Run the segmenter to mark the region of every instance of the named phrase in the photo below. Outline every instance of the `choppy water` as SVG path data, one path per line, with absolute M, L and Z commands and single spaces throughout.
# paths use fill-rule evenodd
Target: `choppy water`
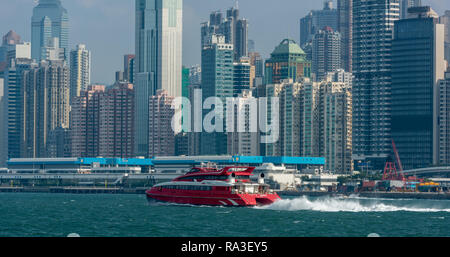
M 446 237 L 450 236 L 450 201 L 434 200 L 365 199 L 356 197 L 342 198 L 321 197 L 317 198 L 300 197 L 284 199 L 270 206 L 251 208 L 241 208 L 175 205 L 169 204 L 149 204 L 144 195 L 93 195 L 0 193 L 0 237 L 65 237 L 74 232 L 83 237 L 133 237 L 137 236 L 152 237 L 185 237 L 239 237 L 243 236 L 256 237 L 330 237 L 366 237 L 373 232 L 383 237 L 428 236 Z

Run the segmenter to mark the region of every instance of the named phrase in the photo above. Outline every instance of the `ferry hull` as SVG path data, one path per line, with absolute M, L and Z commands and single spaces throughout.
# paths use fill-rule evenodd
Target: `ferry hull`
M 232 194 L 220 196 L 197 196 L 175 195 L 167 195 L 155 193 L 148 190 L 146 193 L 148 201 L 152 201 L 174 203 L 180 204 L 201 205 L 238 207 L 239 206 L 255 206 L 270 205 L 281 198 L 275 193 L 271 194 Z

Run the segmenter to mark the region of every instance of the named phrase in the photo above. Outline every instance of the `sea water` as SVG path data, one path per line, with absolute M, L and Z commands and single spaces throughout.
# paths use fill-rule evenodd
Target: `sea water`
M 145 195 L 83 194 L 42 194 L 20 193 L 0 193 L 0 237 L 66 237 L 73 234 L 82 237 L 260 237 L 366 237 L 370 235 L 378 235 L 382 237 L 450 237 L 450 201 L 442 200 L 390 199 L 377 199 L 361 198 L 356 196 L 344 197 L 293 197 L 285 198 L 269 206 L 248 208 L 238 207 L 219 207 L 148 203 Z

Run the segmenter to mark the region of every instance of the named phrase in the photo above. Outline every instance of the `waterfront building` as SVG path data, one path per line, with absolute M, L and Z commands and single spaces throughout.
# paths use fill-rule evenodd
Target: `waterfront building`
M 338 0 L 337 2 L 338 30 L 341 35 L 341 60 L 343 69 L 348 72 L 352 72 L 352 57 L 353 49 L 352 51 L 353 31 L 353 0 Z
M 40 158 L 51 157 L 52 150 L 56 157 L 62 157 L 63 152 L 56 153 L 58 146 L 52 145 L 59 141 L 55 139 L 59 136 L 56 130 L 69 128 L 69 124 L 70 106 L 69 101 L 70 95 L 69 68 L 64 61 L 42 61 L 39 66 L 23 72 L 24 93 L 23 100 L 23 138 L 21 141 L 22 156 L 30 158 Z M 56 140 L 50 140 L 51 136 Z
M 70 85 L 71 89 L 70 96 L 70 100 L 77 96 L 80 96 L 80 91 L 86 91 L 91 82 L 91 53 L 86 48 L 85 44 L 80 44 L 76 46 L 76 49 L 71 51 L 70 56 Z
M 71 158 L 15 158 L 8 161 L 8 168 L 14 177 L 18 173 L 23 174 L 19 177 L 28 177 L 23 180 L 32 179 L 36 179 L 34 174 L 29 174 L 37 172 L 37 167 L 42 168 L 43 176 L 47 178 L 44 174 L 54 173 L 50 176 L 54 177 L 55 171 L 63 169 L 67 174 L 58 174 L 66 178 L 73 178 L 75 174 L 79 174 L 80 178 L 86 177 L 85 172 L 101 175 L 110 176 L 115 174 L 114 179 L 121 178 L 126 172 L 131 176 L 137 174 L 145 174 L 142 179 L 151 179 L 148 173 L 152 172 L 157 173 L 151 175 L 175 176 L 179 176 L 194 167 L 207 163 L 216 163 L 219 168 L 230 166 L 246 166 L 268 168 L 268 163 L 279 166 L 283 166 L 287 168 L 300 170 L 303 168 L 313 166 L 323 166 L 325 163 L 325 158 L 321 157 L 299 157 L 277 156 L 232 156 L 228 155 L 220 156 L 159 156 L 151 159 L 133 158 L 123 159 L 125 158 Z
M 124 80 L 132 84 L 134 83 L 135 64 L 135 55 L 129 54 L 128 55 L 124 55 Z
M 189 134 L 187 133 L 178 133 L 175 137 L 175 156 L 185 156 L 189 155 Z
M 352 92 L 353 96 L 353 149 L 354 159 L 362 161 L 367 160 L 371 161 L 372 168 L 383 169 L 386 160 L 391 153 L 392 148 L 390 128 L 391 118 L 390 108 L 391 98 L 390 94 L 391 86 L 391 50 L 394 26 L 394 22 L 399 19 L 399 0 L 362 0 L 353 2 L 353 72 L 354 76 Z
M 266 155 L 271 156 L 283 155 L 288 156 L 325 156 L 326 160 L 325 168 L 334 172 L 345 173 L 353 171 L 352 154 L 352 99 L 351 90 L 345 83 L 328 81 L 318 82 L 313 82 L 308 79 L 297 82 L 286 80 L 279 84 L 271 84 L 266 86 L 266 93 L 268 97 L 279 97 L 279 140 L 275 143 L 265 145 Z M 269 120 L 272 109 L 269 104 L 268 113 Z
M 288 156 L 302 156 L 301 147 L 301 133 L 306 130 L 301 129 L 302 118 L 301 99 L 301 92 L 303 85 L 298 82 L 294 82 L 292 80 L 285 80 L 278 84 L 270 84 L 266 85 L 266 95 L 268 98 L 275 97 L 279 97 L 279 113 L 274 114 L 279 117 L 279 124 L 278 128 L 279 132 L 279 139 L 275 143 L 265 144 L 265 154 L 268 156 L 277 156 L 281 155 Z M 270 103 L 268 105 L 268 111 L 267 116 L 268 120 L 267 124 L 272 124 L 277 121 L 271 120 L 274 111 Z
M 336 71 L 341 68 L 341 35 L 337 32 L 333 31 L 331 27 L 324 27 L 315 34 L 312 40 L 312 61 L 311 68 L 312 72 L 315 76 L 316 81 L 322 81 L 326 77 L 326 73 Z
M 412 7 L 419 7 L 422 5 L 421 0 L 400 0 L 400 19 L 407 19 L 408 15 L 408 9 Z
M 128 158 L 134 156 L 134 94 L 133 85 L 126 82 L 117 82 L 112 86 L 107 88 L 103 85 L 93 85 L 88 87 L 88 90 L 81 91 L 80 96 L 74 98 L 72 102 L 71 125 L 72 156 L 77 157 L 95 157 L 99 156 Z
M 351 89 L 345 83 L 329 82 L 322 82 L 319 91 L 317 103 L 318 118 L 319 120 L 317 128 L 320 133 L 316 142 L 319 144 L 318 156 L 324 156 L 326 160 L 325 169 L 335 172 L 348 174 L 353 171 L 352 148 L 352 100 Z
M 148 151 L 150 156 L 154 157 L 157 156 L 171 156 L 175 155 L 175 134 L 172 128 L 172 119 L 174 115 L 174 110 L 170 107 L 174 97 L 169 96 L 167 92 L 163 90 L 158 90 L 156 95 L 150 97 L 149 106 L 149 144 L 148 142 L 149 147 Z
M 202 133 L 197 131 L 195 131 L 195 123 L 191 122 L 190 132 L 188 132 L 188 155 L 191 156 L 196 156 L 201 155 L 201 137 Z M 188 88 L 189 90 L 189 99 L 192 106 L 191 107 L 191 117 L 194 117 L 196 111 L 194 107 L 192 107 L 196 104 L 195 93 L 196 90 L 201 90 L 202 85 L 198 84 L 190 84 Z
M 112 87 L 108 87 L 105 91 L 100 94 L 99 105 L 99 156 L 110 157 L 130 158 L 134 156 L 134 104 L 135 94 L 133 84 L 126 82 L 116 82 Z
M 65 128 L 59 127 L 49 132 L 48 139 L 48 147 L 47 154 L 48 158 L 68 158 L 72 156 L 71 149 L 71 139 L 70 128 Z
M 319 118 L 317 114 L 318 98 L 320 87 L 320 83 L 311 81 L 310 79 L 305 79 L 302 84 L 302 89 L 299 93 L 300 104 L 300 108 L 298 108 L 300 115 L 300 151 L 301 155 L 306 156 L 318 156 L 321 142 L 319 138 L 322 134 L 318 132 L 320 132 L 321 125 L 318 121 Z
M 334 31 L 338 31 L 338 16 L 337 10 L 333 8 L 333 1 L 329 0 L 324 1 L 324 8 L 321 10 L 314 10 L 309 12 L 305 17 L 300 20 L 300 46 L 303 47 L 306 43 L 310 42 L 315 34 L 321 29 L 327 26 L 332 28 Z
M 0 168 L 2 168 L 6 167 L 7 155 L 8 144 L 7 143 L 7 111 L 7 99 L 4 95 L 4 79 L 0 77 L 0 120 L 2 121 L 0 124 Z
M 95 157 L 99 156 L 100 138 L 100 101 L 106 89 L 105 85 L 90 85 L 87 90 L 81 91 L 79 96 L 75 96 L 72 100 L 71 105 L 72 108 L 71 113 L 71 123 L 70 121 L 72 147 L 71 151 L 73 157 Z
M 229 44 L 225 43 L 225 36 L 221 35 L 213 35 L 210 39 L 210 44 L 205 46 L 202 50 L 202 98 L 203 102 L 210 97 L 218 97 L 225 105 L 227 97 L 233 97 L 233 63 L 234 51 L 233 44 Z M 207 132 L 202 133 L 201 140 L 201 154 L 214 154 L 221 155 L 227 153 L 227 141 L 226 134 L 223 133 L 224 127 L 222 127 L 221 131 Z M 211 111 L 204 109 L 203 112 L 204 117 Z M 223 115 L 225 110 L 221 113 L 216 109 L 216 115 Z
M 295 82 L 302 78 L 311 76 L 311 62 L 306 59 L 306 55 L 304 51 L 292 40 L 288 39 L 284 39 L 275 49 L 271 54 L 271 58 L 265 61 L 265 84 L 277 84 L 286 79 L 293 79 Z
M 64 49 L 65 57 L 66 60 L 69 48 L 69 20 L 67 11 L 61 4 L 61 0 L 39 0 L 38 5 L 33 10 L 31 34 L 32 38 L 31 40 L 32 46 L 32 58 L 38 62 L 46 59 L 46 53 L 44 48 L 49 46 L 48 43 L 51 38 L 58 38 L 59 41 L 56 47 Z
M 136 48 L 135 55 L 136 77 L 134 78 L 136 95 L 135 119 L 136 125 L 135 124 L 136 133 L 135 140 L 136 154 L 142 156 L 148 156 L 149 144 L 149 119 L 150 115 L 149 110 L 149 100 L 151 96 L 156 95 L 157 90 L 165 90 L 172 97 L 178 97 L 182 95 L 182 19 L 183 0 L 136 0 Z
M 439 80 L 438 84 L 439 94 L 439 102 L 438 125 L 437 123 L 439 133 L 438 140 L 439 149 L 438 158 L 438 164 L 448 166 L 450 163 L 450 69 L 445 74 L 444 79 Z
M 445 28 L 445 58 L 449 64 L 450 62 L 450 11 L 446 10 L 444 15 L 440 17 L 440 23 L 443 24 L 444 24 Z
M 236 96 L 239 98 L 238 103 L 234 105 L 232 110 L 231 110 L 233 118 L 233 132 L 228 131 L 228 154 L 232 155 L 251 156 L 259 156 L 260 141 L 259 138 L 257 119 L 251 121 L 251 116 L 257 114 L 257 109 L 251 109 L 258 106 L 253 104 L 257 104 L 257 99 L 252 94 L 251 90 L 243 90 Z
M 392 44 L 392 102 L 391 107 L 392 113 L 391 128 L 392 138 L 395 143 L 404 169 L 423 168 L 438 163 L 439 146 L 438 135 L 439 137 L 438 116 L 440 103 L 438 102 L 439 96 L 438 80 L 443 79 L 445 70 L 444 59 L 444 25 L 439 23 L 439 16 L 429 7 L 416 7 L 409 8 L 407 18 L 395 22 L 394 37 Z
M 7 127 L 7 158 L 18 158 L 22 157 L 21 152 L 21 142 L 23 141 L 24 125 L 24 112 L 25 108 L 24 99 L 24 89 L 23 91 L 24 79 L 23 72 L 37 66 L 31 59 L 12 59 L 10 64 L 4 72 L 4 95 L 6 103 L 7 113 L 6 119 Z

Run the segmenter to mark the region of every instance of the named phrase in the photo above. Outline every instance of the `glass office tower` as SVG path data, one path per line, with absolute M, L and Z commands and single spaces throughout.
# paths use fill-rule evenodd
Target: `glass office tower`
M 59 48 L 63 48 L 65 51 L 65 60 L 68 56 L 69 44 L 69 23 L 68 12 L 61 4 L 61 0 L 40 0 L 38 5 L 33 9 L 32 24 L 32 58 L 39 62 L 40 60 L 45 59 L 45 47 L 48 47 L 52 38 L 59 38 Z
M 444 24 L 439 24 L 439 16 L 429 7 L 415 7 L 409 8 L 407 18 L 395 22 L 394 37 L 392 48 L 392 102 L 391 107 L 392 111 L 391 132 L 397 148 L 404 169 L 410 169 L 427 167 L 438 161 L 438 148 L 437 131 L 439 104 L 438 97 L 439 91 L 437 82 L 444 77 Z

